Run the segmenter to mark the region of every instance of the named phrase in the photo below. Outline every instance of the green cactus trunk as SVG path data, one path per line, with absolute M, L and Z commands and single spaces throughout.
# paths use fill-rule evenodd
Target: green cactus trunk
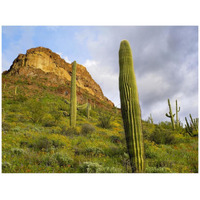
M 15 88 L 15 95 L 17 95 L 17 91 L 18 87 L 17 85 Z
M 120 68 L 119 81 L 119 85 L 121 104 L 121 109 L 126 138 L 127 146 L 131 162 L 132 172 L 137 172 L 139 173 L 144 172 L 144 149 L 142 129 L 141 118 L 141 112 L 139 102 L 137 87 L 136 83 L 136 79 L 133 66 L 133 62 L 131 48 L 128 41 L 124 40 L 120 43 L 119 58 L 119 64 Z
M 76 89 L 76 62 L 75 60 L 72 64 L 72 69 L 71 84 L 71 89 L 70 104 L 70 125 L 71 127 L 75 127 L 76 125 L 76 120 L 77 108 L 77 104 Z
M 87 117 L 89 120 L 90 114 L 91 106 L 88 102 L 87 107 Z
M 166 116 L 170 118 L 171 120 L 172 128 L 175 129 L 174 116 L 176 115 L 172 113 L 172 108 L 171 107 L 170 100 L 168 99 L 169 113 L 168 115 L 166 112 Z
M 176 127 L 179 128 L 180 126 L 180 124 L 178 116 L 178 112 L 180 111 L 180 106 L 178 109 L 178 104 L 176 99 Z

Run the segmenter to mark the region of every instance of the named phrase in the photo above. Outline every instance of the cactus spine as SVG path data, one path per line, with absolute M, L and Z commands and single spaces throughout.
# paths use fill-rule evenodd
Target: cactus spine
M 119 87 L 120 93 L 121 107 L 123 122 L 125 131 L 127 146 L 130 158 L 131 168 L 132 166 L 132 172 L 144 172 L 144 148 L 142 131 L 141 116 L 138 94 L 136 82 L 136 78 L 134 72 L 132 54 L 131 48 L 128 41 L 124 40 L 120 43 L 119 58 L 119 64 L 120 68 L 119 81 Z
M 180 126 L 180 124 L 178 116 L 178 112 L 180 112 L 180 106 L 178 109 L 178 104 L 176 99 L 176 127 L 179 128 Z
M 169 114 L 166 113 L 166 116 L 170 118 L 171 118 L 172 128 L 175 129 L 174 116 L 176 115 L 172 113 L 171 104 L 170 105 L 170 100 L 168 99 L 169 110 Z
M 71 84 L 71 89 L 70 104 L 70 125 L 71 127 L 75 127 L 76 125 L 76 120 L 77 108 L 77 104 L 76 89 L 76 62 L 75 60 L 72 64 L 72 69 Z

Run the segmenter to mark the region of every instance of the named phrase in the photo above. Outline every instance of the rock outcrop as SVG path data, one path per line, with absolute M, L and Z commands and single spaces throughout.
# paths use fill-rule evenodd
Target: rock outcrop
M 69 86 L 71 80 L 72 66 L 70 63 L 68 63 L 57 54 L 51 51 L 50 49 L 42 47 L 38 47 L 27 50 L 26 54 L 19 54 L 18 57 L 14 60 L 12 65 L 8 71 L 3 73 L 12 76 L 43 77 L 48 77 L 47 86 L 49 82 L 56 84 L 68 84 Z M 104 96 L 102 91 L 99 85 L 94 81 L 89 73 L 85 67 L 81 65 L 77 64 L 77 80 L 76 82 L 79 93 L 86 93 L 95 97 L 102 101 L 103 101 L 113 106 L 114 104 Z

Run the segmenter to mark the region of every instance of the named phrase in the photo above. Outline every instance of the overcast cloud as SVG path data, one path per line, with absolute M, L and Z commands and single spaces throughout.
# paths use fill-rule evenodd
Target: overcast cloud
M 97 37 L 87 38 L 87 45 L 91 54 L 92 60 L 87 60 L 84 64 L 97 82 L 101 85 L 105 95 L 114 102 L 116 106 L 120 106 L 118 83 L 119 70 L 118 57 L 119 46 L 121 40 L 126 39 L 130 42 L 133 54 L 134 64 L 142 112 L 142 118 L 146 120 L 150 114 L 152 114 L 155 122 L 170 120 L 164 116 L 168 110 L 167 100 L 169 97 L 174 113 L 175 111 L 175 100 L 177 99 L 181 110 L 179 114 L 181 121 L 184 122 L 184 117 L 189 115 L 190 112 L 194 117 L 198 116 L 198 27 L 96 27 L 98 33 Z M 81 35 L 81 33 L 76 33 Z

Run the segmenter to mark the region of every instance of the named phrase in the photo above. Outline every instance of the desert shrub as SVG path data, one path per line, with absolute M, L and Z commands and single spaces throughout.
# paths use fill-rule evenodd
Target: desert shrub
M 25 145 L 31 148 L 32 148 L 37 151 L 37 150 L 44 151 L 48 152 L 49 151 L 55 148 L 61 148 L 65 145 L 62 141 L 58 140 L 53 140 L 48 138 L 44 136 L 43 136 L 39 138 L 34 141 L 35 142 L 27 143 L 26 141 L 22 141 L 20 142 L 20 146 L 25 146 Z
M 11 128 L 10 124 L 6 123 L 7 122 L 2 122 L 2 130 L 5 131 L 9 131 Z
M 37 101 L 36 99 L 32 99 L 25 102 L 25 113 L 28 118 L 34 123 L 36 123 L 41 122 L 41 121 L 44 116 L 46 112 L 46 108 L 44 106 L 41 101 Z
M 58 126 L 54 127 L 53 127 L 50 133 L 57 134 L 62 134 L 62 129 Z
M 104 154 L 104 152 L 101 148 L 95 147 L 87 147 L 83 152 L 84 155 L 86 156 L 90 155 L 95 156 L 97 156 L 101 154 Z
M 53 144 L 52 140 L 51 140 L 46 137 L 41 137 L 37 139 L 34 143 L 29 145 L 29 147 L 33 147 L 35 150 L 50 151 L 52 148 Z
M 25 153 L 25 150 L 20 148 L 12 148 L 11 151 L 12 153 L 17 155 L 21 155 Z
M 154 167 L 147 167 L 145 172 L 148 173 L 169 173 L 172 171 L 168 168 L 164 167 L 158 167 L 160 168 Z
M 83 124 L 81 129 L 81 133 L 84 135 L 91 134 L 91 133 L 95 132 L 95 127 L 93 125 L 89 124 Z
M 79 133 L 77 129 L 75 128 L 71 127 L 69 128 L 65 131 L 62 133 L 67 136 L 75 135 L 79 135 Z
M 118 168 L 112 167 L 101 167 L 100 169 L 99 167 L 98 173 L 122 173 L 122 170 Z
M 54 156 L 56 159 L 60 167 L 63 166 L 71 165 L 72 167 L 73 163 L 73 160 L 66 154 L 61 153 L 57 152 L 58 153 L 54 154 Z
M 121 143 L 121 141 L 120 137 L 113 135 L 111 136 L 110 137 L 110 141 L 113 143 L 117 144 Z
M 116 156 L 120 156 L 124 155 L 125 149 L 118 147 L 113 147 L 112 145 L 112 147 L 104 149 L 105 156 L 106 155 L 112 157 Z
M 46 165 L 47 166 L 53 166 L 57 164 L 57 161 L 55 157 L 49 154 L 48 154 L 43 157 L 42 158 L 39 163 L 42 164 Z
M 28 98 L 25 96 L 21 94 L 19 94 L 15 96 L 15 101 L 22 103 L 23 102 L 27 101 Z
M 97 117 L 97 113 L 92 109 L 90 111 L 90 115 L 92 118 L 96 118 Z
M 46 113 L 42 119 L 42 125 L 45 127 L 51 127 L 56 125 L 55 119 L 51 114 L 47 113 L 47 115 Z
M 53 117 L 56 124 L 58 123 L 62 116 L 62 112 L 58 110 L 60 109 L 59 106 L 59 105 L 54 104 L 50 104 L 49 107 L 49 114 Z
M 52 144 L 54 147 L 55 148 L 61 148 L 65 146 L 65 143 L 60 140 L 52 140 Z
M 21 142 L 20 140 L 20 147 L 24 147 L 29 145 L 28 141 L 26 141 L 22 140 Z
M 126 169 L 126 172 L 131 172 L 131 170 L 130 159 L 129 154 L 124 152 L 124 155 L 121 155 L 120 157 L 122 164 Z
M 122 172 L 122 170 L 118 168 L 112 167 L 104 167 L 98 163 L 94 162 L 84 162 L 83 164 L 79 166 L 80 172 L 83 173 L 118 173 Z
M 89 162 L 84 162 L 81 166 L 80 164 L 80 168 L 79 168 L 81 173 L 98 173 L 102 170 L 102 166 L 97 163 Z
M 161 122 L 160 121 L 159 126 L 165 129 L 172 129 L 172 125 L 171 122 L 165 121 L 166 122 Z
M 151 145 L 146 145 L 148 144 L 144 143 L 144 148 L 145 158 L 156 158 L 157 156 L 156 152 L 154 150 Z
M 112 127 L 112 123 L 111 125 L 112 119 L 112 115 L 108 113 L 106 113 L 100 112 L 99 115 L 98 119 L 99 123 L 99 126 L 103 128 L 108 129 Z
M 99 134 L 103 136 L 106 136 L 108 134 L 106 132 L 102 131 L 100 131 Z
M 177 142 L 175 137 L 174 136 L 172 131 L 170 130 L 164 129 L 160 127 L 156 127 L 156 128 L 153 132 L 150 137 L 150 140 L 153 141 L 158 144 L 175 144 Z
M 10 169 L 11 168 L 11 164 L 10 163 L 5 161 L 6 162 L 2 162 L 2 170 Z
M 9 107 L 9 111 L 12 112 L 18 112 L 20 108 L 19 104 L 14 103 L 16 104 L 11 104 Z
M 142 133 L 143 131 L 143 138 L 149 140 L 150 137 L 152 133 L 152 131 L 147 129 L 148 128 L 144 129 L 143 129 Z M 149 126 L 155 126 L 153 124 L 149 124 Z

